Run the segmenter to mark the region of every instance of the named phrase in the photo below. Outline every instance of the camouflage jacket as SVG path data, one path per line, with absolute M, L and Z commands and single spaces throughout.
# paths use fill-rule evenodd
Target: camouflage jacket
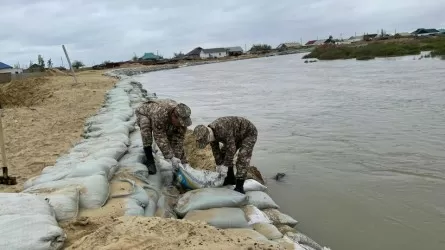
M 244 139 L 250 136 L 257 136 L 257 130 L 254 124 L 245 118 L 241 117 L 233 116 L 228 116 L 224 117 L 220 117 L 207 126 L 212 129 L 214 136 L 215 140 L 210 143 L 217 166 L 223 164 L 228 167 L 233 167 L 233 160 L 237 150 L 240 148 L 242 143 Z M 221 149 L 219 144 L 220 142 L 224 144 L 224 147 Z
M 182 163 L 187 163 L 187 161 L 183 146 L 185 135 L 187 128 L 185 127 L 175 127 L 171 122 L 171 113 L 177 104 L 174 100 L 168 99 L 159 99 L 155 100 L 151 100 L 142 104 L 135 112 L 138 117 L 141 132 L 144 142 L 144 146 L 151 145 L 153 136 L 165 159 L 170 159 L 174 157 L 181 159 Z

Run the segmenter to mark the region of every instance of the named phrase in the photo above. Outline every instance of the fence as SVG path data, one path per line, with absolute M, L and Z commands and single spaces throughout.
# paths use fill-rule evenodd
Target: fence
M 48 72 L 33 72 L 25 73 L 26 72 L 18 74 L 6 73 L 0 73 L 0 84 L 9 82 L 12 80 L 19 80 L 34 77 L 38 77 L 47 76 L 49 75 Z

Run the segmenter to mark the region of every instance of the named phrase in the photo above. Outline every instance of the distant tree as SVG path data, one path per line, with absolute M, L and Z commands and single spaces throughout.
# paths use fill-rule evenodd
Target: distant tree
M 45 63 L 43 58 L 39 53 L 38 58 L 38 64 L 41 68 L 45 68 Z
M 132 58 L 132 61 L 136 62 L 136 61 L 140 60 L 139 59 L 135 53 L 134 54 Z
M 186 55 L 181 52 L 177 53 L 174 53 L 174 58 L 181 58 L 185 56 Z
M 250 52 L 253 53 L 258 53 L 258 54 L 270 52 L 272 49 L 272 47 L 270 45 L 266 44 L 255 44 L 251 47 Z
M 18 64 L 14 64 L 14 69 L 20 69 L 20 63 L 16 63 Z
M 30 60 L 29 67 L 27 68 L 31 68 L 31 67 L 34 63 Z
M 52 68 L 53 66 L 51 58 L 50 58 L 47 63 L 48 68 Z
M 106 60 L 101 64 L 105 64 L 110 63 L 112 62 L 110 60 Z
M 83 62 L 76 60 L 72 63 L 72 67 L 76 69 L 78 69 L 84 66 L 85 66 Z

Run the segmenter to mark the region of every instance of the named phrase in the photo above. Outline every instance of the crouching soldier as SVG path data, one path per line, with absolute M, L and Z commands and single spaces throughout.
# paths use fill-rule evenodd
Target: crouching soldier
M 136 122 L 140 128 L 144 150 L 147 160 L 146 164 L 150 174 L 156 174 L 156 168 L 153 154 L 152 145 L 153 139 L 154 139 L 166 160 L 170 162 L 175 169 L 179 168 L 179 163 L 187 164 L 187 158 L 184 151 L 183 145 L 187 128 L 192 124 L 190 117 L 191 111 L 189 107 L 182 103 L 177 104 L 174 100 L 168 99 L 162 99 L 160 100 L 151 100 L 142 104 L 135 112 L 137 118 Z
M 253 123 L 242 117 L 229 116 L 225 117 L 220 117 L 207 126 L 203 125 L 198 125 L 194 130 L 194 134 L 199 148 L 204 148 L 210 143 L 212 149 L 216 164 L 228 167 L 228 173 L 224 183 L 224 185 L 236 185 L 235 190 L 241 193 L 244 193 L 243 185 L 247 175 L 247 169 L 250 165 L 250 161 L 253 149 L 257 139 L 257 130 Z M 239 150 L 236 165 L 237 170 L 235 177 L 233 162 L 237 150 Z M 220 142 L 224 145 L 221 149 L 220 147 Z

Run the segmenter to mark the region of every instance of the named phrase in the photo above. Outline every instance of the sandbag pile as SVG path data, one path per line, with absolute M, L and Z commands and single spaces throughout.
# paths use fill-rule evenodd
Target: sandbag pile
M 30 249 L 43 250 L 57 250 L 62 248 L 66 238 L 66 235 L 58 225 L 55 217 L 56 215 L 49 203 L 43 198 L 32 194 L 14 193 L 0 193 L 0 249 L 9 249 L 26 250 Z

